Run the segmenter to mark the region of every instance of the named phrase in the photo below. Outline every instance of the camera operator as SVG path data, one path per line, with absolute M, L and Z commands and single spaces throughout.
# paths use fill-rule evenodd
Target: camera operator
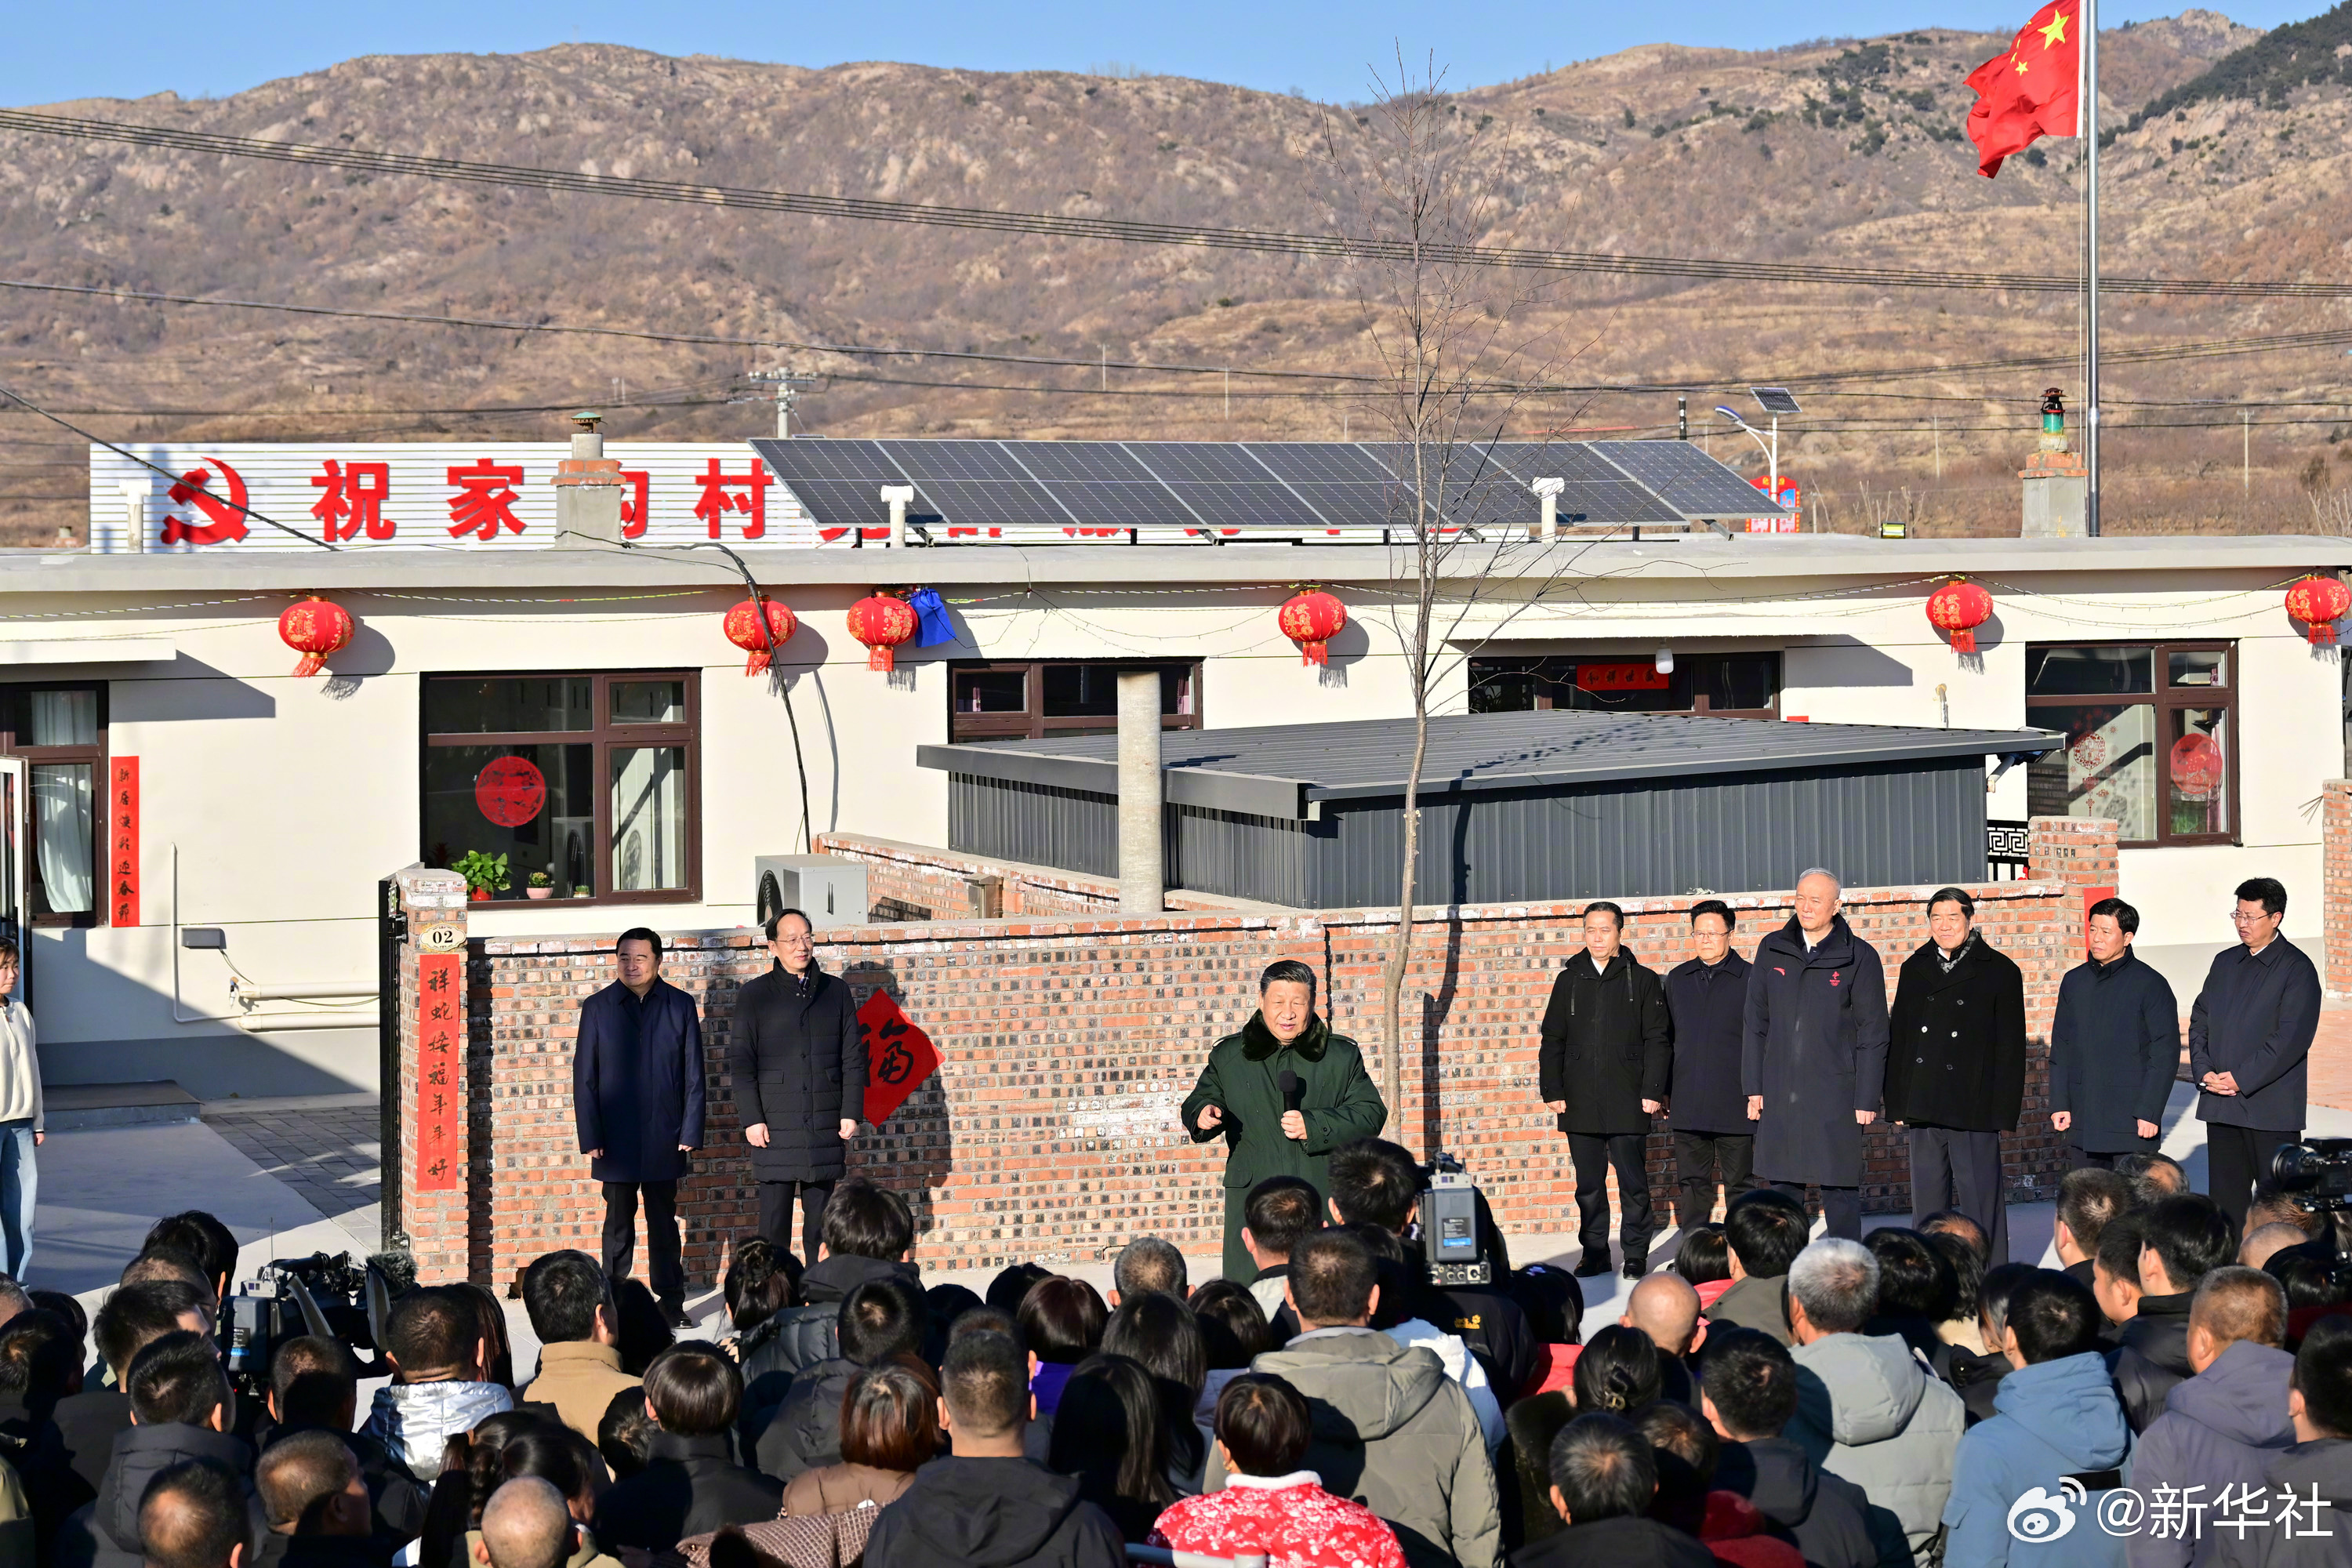
M 1419 1297 L 1407 1315 L 1421 1318 L 1462 1339 L 1485 1367 L 1489 1380 L 1506 1405 L 1531 1382 L 1543 1354 L 1522 1309 L 1496 1286 L 1464 1285 L 1442 1288 L 1420 1282 Z M 1405 1149 L 1391 1142 L 1367 1138 L 1342 1145 L 1332 1152 L 1329 1167 L 1330 1209 L 1339 1224 L 1370 1223 L 1403 1237 L 1408 1263 L 1420 1281 L 1427 1279 L 1422 1242 L 1408 1236 L 1423 1181 L 1423 1171 Z
M 373 1515 L 372 1531 L 387 1556 L 422 1533 L 429 1493 L 394 1464 L 380 1440 L 353 1431 L 357 1417 L 356 1363 L 348 1349 L 335 1341 L 303 1335 L 283 1342 L 271 1357 L 268 1409 L 272 1425 L 263 1434 L 258 1447 L 265 1455 L 283 1439 L 309 1431 L 334 1434 L 352 1451 L 369 1497 Z

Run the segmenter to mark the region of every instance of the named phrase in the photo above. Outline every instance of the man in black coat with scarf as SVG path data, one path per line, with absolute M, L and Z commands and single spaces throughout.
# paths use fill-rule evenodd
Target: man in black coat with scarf
M 1757 1174 L 1802 1202 L 1807 1184 L 1819 1185 L 1827 1234 L 1860 1241 L 1864 1132 L 1879 1112 L 1887 1051 L 1888 1026 L 1883 965 L 1874 947 L 1853 932 L 1841 912 L 1842 888 L 1834 874 L 1816 867 L 1800 876 L 1789 924 L 1763 937 L 1751 963 L 1746 1002 L 1747 1020 L 1742 1074 L 1749 1120 L 1758 1122 Z
M 2048 1092 L 2053 1130 L 2068 1136 L 2076 1167 L 2112 1169 L 2120 1154 L 2155 1152 L 2180 1051 L 2179 1016 L 2175 994 L 2162 973 L 2137 958 L 2132 947 L 2140 919 L 2135 907 L 2111 897 L 2092 906 L 2087 923 L 2088 961 L 2070 970 L 2062 981 L 2051 1031 Z
M 740 987 L 732 1015 L 727 1059 L 760 1193 L 761 1232 L 776 1248 L 790 1250 L 792 1205 L 797 1192 L 803 1208 L 803 1261 L 814 1264 L 828 1196 L 845 1170 L 846 1149 L 861 1120 L 869 1067 L 854 995 L 845 981 L 824 973 L 814 959 L 813 924 L 803 911 L 785 909 L 764 925 L 776 966 Z
M 1677 1223 L 1685 1235 L 1711 1217 L 1719 1164 L 1726 1205 L 1757 1185 L 1753 1173 L 1753 1125 L 1747 1117 L 1740 1074 L 1748 963 L 1731 946 L 1735 912 L 1720 900 L 1708 899 L 1693 905 L 1690 915 L 1694 957 L 1668 972 L 1663 982 L 1673 1029 L 1672 1073 L 1668 1094 L 1680 1195 Z
M 661 938 L 646 927 L 624 932 L 614 947 L 620 978 L 583 1003 L 574 1062 L 574 1108 L 578 1140 L 606 1199 L 602 1262 L 615 1281 L 630 1276 L 638 1197 L 643 1195 L 647 1225 L 649 1285 L 668 1319 L 677 1326 L 690 1325 L 684 1312 L 685 1282 L 676 1209 L 677 1182 L 688 1169 L 688 1154 L 702 1142 L 705 1107 L 704 1063 L 698 1010 L 691 997 L 660 979 Z
M 2010 1261 L 2000 1134 L 2014 1131 L 2022 1105 L 2026 1049 L 2022 973 L 2015 962 L 1993 948 L 1973 926 L 1974 900 L 1962 889 L 1946 887 L 1928 899 L 1930 940 L 1903 963 L 1892 1012 L 1884 1093 L 1886 1115 L 1907 1129 L 1915 1225 L 1937 1210 L 1956 1209 L 1976 1222 L 1989 1239 L 1988 1267 Z
M 1569 959 L 1556 978 L 1541 1025 L 1538 1058 L 1540 1094 L 1569 1140 L 1576 1183 L 1582 1254 L 1576 1274 L 1588 1277 L 1609 1274 L 1607 1173 L 1613 1165 L 1618 1182 L 1623 1272 L 1635 1279 L 1646 1273 L 1654 1219 L 1645 1155 L 1653 1115 L 1664 1109 L 1671 1069 L 1670 1027 L 1664 989 L 1656 973 L 1634 962 L 1622 948 L 1623 912 L 1612 901 L 1588 904 L 1583 916 L 1584 952 Z

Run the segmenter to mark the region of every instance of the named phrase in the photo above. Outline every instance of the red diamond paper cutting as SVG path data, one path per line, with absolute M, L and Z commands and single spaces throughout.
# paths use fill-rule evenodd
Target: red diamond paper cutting
M 888 991 L 877 988 L 860 1007 L 857 1014 L 868 1056 L 868 1082 L 865 1096 L 865 1121 L 877 1125 L 887 1120 L 916 1088 L 939 1069 L 940 1058 L 930 1038 L 906 1016 Z

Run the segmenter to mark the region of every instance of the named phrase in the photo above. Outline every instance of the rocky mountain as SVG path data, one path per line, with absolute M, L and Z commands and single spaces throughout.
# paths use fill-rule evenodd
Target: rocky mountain
M 712 346 L 142 303 L 0 288 L 0 381 L 111 438 L 551 437 L 560 409 L 600 404 L 625 438 L 718 438 L 767 432 L 742 374 L 783 362 L 824 378 L 802 412 L 819 432 L 1326 437 L 1378 428 L 1383 406 L 1359 388 L 1245 373 L 1374 369 L 1358 274 L 1328 260 L 845 220 L 396 177 L 0 131 L 0 248 L 8 279 L 361 310 L 1096 362 L 1066 366 Z M 1329 106 L 1187 79 L 980 73 L 874 63 L 813 70 L 577 44 L 521 56 L 369 57 L 218 100 L 93 100 L 47 106 L 57 114 L 535 167 L 971 207 L 1318 233 L 1355 227 L 1382 161 L 1378 106 Z M 2079 142 L 2046 142 L 1985 181 L 1964 134 L 1967 72 L 2007 38 L 1932 28 L 1753 53 L 1653 46 L 1450 96 L 1442 139 L 1490 245 L 1986 271 L 2074 273 L 2079 251 Z M 1532 397 L 1511 413 L 1514 430 L 1668 429 L 1680 386 L 1695 416 L 1749 380 L 1798 382 L 1807 414 L 1783 426 L 1783 458 L 1832 528 L 1902 513 L 1925 531 L 2014 528 L 2014 469 L 2044 384 L 2076 385 L 2072 364 L 1973 364 L 2076 354 L 2077 309 L 2072 295 L 1733 283 L 1555 276 L 1510 323 L 1520 376 L 1607 388 Z M 2338 57 L 2248 69 L 2271 41 L 2208 10 L 2103 35 L 2103 115 L 2119 132 L 2103 157 L 2105 263 L 2111 274 L 2342 280 L 2352 251 L 2352 97 Z M 2339 390 L 2352 322 L 2340 302 L 2127 297 L 2107 302 L 2109 518 L 2125 529 L 2312 527 L 2311 496 L 2352 485 L 2352 411 Z M 83 447 L 51 426 L 0 414 L 0 526 L 28 543 L 81 525 Z M 2313 331 L 2341 341 L 2225 354 L 2209 345 Z M 1234 378 L 1123 369 L 1119 361 L 1224 368 Z

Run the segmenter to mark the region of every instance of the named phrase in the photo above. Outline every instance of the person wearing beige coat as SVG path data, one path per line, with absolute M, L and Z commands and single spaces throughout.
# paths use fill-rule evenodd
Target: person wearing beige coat
M 33 1016 L 15 994 L 21 968 L 21 954 L 15 942 L 0 938 L 0 1272 L 20 1281 L 26 1279 L 32 1249 L 37 1182 L 35 1150 L 46 1138 L 41 1078 Z

